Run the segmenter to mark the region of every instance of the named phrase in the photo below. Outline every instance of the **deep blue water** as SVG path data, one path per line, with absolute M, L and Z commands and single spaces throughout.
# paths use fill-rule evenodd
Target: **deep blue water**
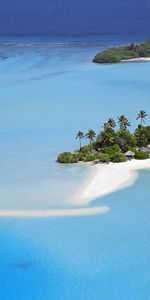
M 132 122 L 132 130 L 136 124 L 136 115 L 140 108 L 149 112 L 150 76 L 150 63 L 143 63 L 123 64 L 104 66 L 94 65 L 91 60 L 98 50 L 118 44 L 125 44 L 132 41 L 133 37 L 122 37 L 102 36 L 98 38 L 94 37 L 54 38 L 50 39 L 10 37 L 1 38 L 0 52 L 2 57 L 0 61 L 0 170 L 0 209 L 70 207 L 69 201 L 91 170 L 86 166 L 60 166 L 55 161 L 57 154 L 61 151 L 79 147 L 74 135 L 79 129 L 86 130 L 92 127 L 97 131 L 101 128 L 102 124 L 110 115 L 115 118 L 120 114 L 125 113 Z M 68 299 L 133 300 L 150 300 L 149 278 L 150 274 L 150 252 L 149 231 L 150 227 L 149 216 L 150 207 L 149 194 L 149 186 L 150 172 L 142 171 L 136 184 L 130 188 L 115 193 L 93 203 L 90 205 L 108 205 L 112 210 L 104 215 L 78 218 L 28 219 L 0 219 L 0 298 L 4 300 L 32 300 Z M 147 37 L 139 36 L 136 40 L 140 41 Z
M 149 33 L 150 5 L 149 0 L 127 0 L 123 1 L 117 0 L 84 0 L 80 1 L 66 0 L 65 1 L 59 0 L 28 0 L 24 1 L 16 0 L 10 1 L 12 0 L 0 0 L 0 34 L 18 34 L 22 35 L 26 34 L 31 35 L 37 35 L 76 34 L 95 34 L 93 33 L 102 34 L 128 34 L 132 32 L 134 34 L 145 33 Z

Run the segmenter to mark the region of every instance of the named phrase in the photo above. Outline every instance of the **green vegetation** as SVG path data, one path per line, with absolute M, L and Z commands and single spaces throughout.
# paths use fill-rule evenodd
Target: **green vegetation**
M 94 131 L 91 129 L 89 129 L 85 136 L 88 140 L 89 138 L 90 143 L 89 147 L 90 145 L 90 153 L 92 149 L 92 142 L 94 139 L 96 135 L 95 131 Z
M 127 46 L 115 48 L 112 48 L 99 53 L 94 57 L 93 62 L 98 63 L 117 63 L 123 61 L 121 60 L 125 60 L 143 57 L 150 57 L 150 41 L 145 41 L 144 43 L 136 45 L 132 44 Z
M 84 162 L 96 161 L 97 160 L 100 162 L 104 163 L 108 163 L 110 160 L 109 155 L 104 153 L 91 153 L 87 155 L 85 155 L 84 160 Z
M 138 115 L 136 119 L 139 120 L 140 118 L 141 124 L 141 125 L 145 124 L 145 120 L 148 116 L 148 115 L 145 111 L 141 110 Z
M 66 164 L 71 163 L 75 163 L 79 162 L 79 159 L 77 155 L 75 154 L 70 153 L 72 152 L 64 152 L 62 153 L 58 156 L 57 161 L 60 163 L 68 163 Z
M 112 162 L 114 163 L 125 162 L 127 160 L 124 154 L 122 153 L 115 153 L 111 159 Z
M 146 146 L 150 144 L 150 126 L 146 126 L 138 125 L 137 129 L 135 131 L 135 136 L 137 143 L 137 144 L 139 147 Z
M 140 150 L 136 150 L 135 153 L 135 159 L 141 159 L 139 160 L 147 159 L 149 156 L 149 154 L 141 151 Z
M 103 124 L 102 129 L 97 135 L 93 129 L 89 129 L 87 133 L 84 134 L 82 131 L 78 131 L 76 137 L 79 141 L 79 150 L 72 153 L 70 152 L 62 152 L 57 158 L 58 163 L 77 163 L 81 161 L 86 162 L 90 162 L 92 161 L 104 163 L 115 162 L 113 163 L 124 162 L 127 160 L 128 156 L 127 151 L 130 150 L 135 154 L 134 159 L 148 159 L 150 152 L 150 147 L 146 147 L 150 144 L 150 126 L 144 126 L 145 121 L 148 116 L 146 112 L 141 110 L 138 114 L 136 119 L 141 123 L 137 127 L 133 133 L 127 128 L 131 126 L 129 120 L 123 114 L 117 118 L 117 123 L 113 118 L 109 118 L 107 122 Z M 82 146 L 81 142 L 84 138 L 89 140 L 89 144 Z
M 126 160 L 126 158 L 121 151 L 121 149 L 119 145 L 117 144 L 116 144 L 112 146 L 108 146 L 104 148 L 103 152 L 109 156 L 110 161 L 115 162 L 125 162 Z

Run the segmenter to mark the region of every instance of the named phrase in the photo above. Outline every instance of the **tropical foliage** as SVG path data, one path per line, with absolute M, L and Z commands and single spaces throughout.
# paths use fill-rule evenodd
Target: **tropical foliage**
M 92 129 L 89 129 L 85 136 L 88 140 L 89 138 L 90 146 L 90 153 L 92 149 L 92 142 L 96 136 L 95 130 L 94 132 Z
M 135 154 L 135 159 L 145 159 L 149 157 L 148 153 L 143 152 L 142 148 L 150 144 L 150 126 L 145 126 L 145 122 L 148 117 L 148 115 L 145 111 L 141 110 L 137 115 L 136 120 L 140 122 L 134 132 L 130 132 L 128 128 L 131 126 L 130 122 L 126 116 L 122 115 L 117 118 L 117 123 L 113 118 L 109 118 L 107 122 L 104 123 L 97 135 L 93 129 L 90 129 L 85 133 L 78 131 L 76 137 L 79 141 L 79 150 L 72 153 L 70 152 L 63 152 L 58 156 L 57 161 L 61 163 L 76 163 L 80 161 L 88 162 L 93 161 L 106 162 L 104 163 L 113 162 L 122 162 L 126 161 L 125 152 L 131 149 Z M 82 145 L 81 142 L 84 138 L 89 140 L 88 145 Z
M 145 120 L 148 116 L 148 115 L 145 111 L 141 110 L 138 115 L 136 119 L 139 120 L 140 118 L 141 124 L 142 126 L 144 122 L 145 124 Z
M 70 153 L 72 152 L 64 152 L 62 153 L 58 156 L 57 161 L 61 163 L 68 163 L 66 164 L 71 163 L 75 163 L 79 162 L 79 159 L 77 155 L 75 154 Z
M 127 46 L 116 48 L 112 48 L 99 53 L 94 57 L 93 62 L 98 63 L 117 63 L 122 61 L 123 60 L 136 58 L 145 57 L 150 57 L 150 41 L 145 41 L 144 43 L 136 45 L 132 44 Z

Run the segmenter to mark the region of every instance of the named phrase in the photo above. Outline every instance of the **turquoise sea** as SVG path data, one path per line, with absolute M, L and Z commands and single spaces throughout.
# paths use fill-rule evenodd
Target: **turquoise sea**
M 0 37 L 0 192 L 0 209 L 38 209 L 70 207 L 70 200 L 90 173 L 91 169 L 87 166 L 60 166 L 55 161 L 58 153 L 65 150 L 77 148 L 78 144 L 74 137 L 79 129 L 85 131 L 91 128 L 98 131 L 110 115 L 114 118 L 123 113 L 128 116 L 132 123 L 132 129 L 136 126 L 136 116 L 139 109 L 150 110 L 150 63 L 142 63 L 122 64 L 103 66 L 94 64 L 90 61 L 98 51 L 114 45 L 126 44 L 133 41 L 138 42 L 148 38 L 148 36 L 76 36 L 72 37 Z M 104 205 L 111 207 L 111 211 L 104 215 L 73 218 L 21 219 L 4 218 L 0 220 L 0 299 L 7 300 L 92 300 L 150 300 L 150 243 L 149 234 L 150 230 L 149 171 L 140 171 L 138 181 L 131 187 L 112 194 L 99 200 L 94 201 L 91 206 Z

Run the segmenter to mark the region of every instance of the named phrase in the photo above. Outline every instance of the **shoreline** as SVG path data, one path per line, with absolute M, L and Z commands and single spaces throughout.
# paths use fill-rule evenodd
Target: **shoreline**
M 94 168 L 94 176 L 90 176 L 86 182 L 84 184 L 76 197 L 73 201 L 75 204 L 75 202 L 81 205 L 89 204 L 92 201 L 114 192 L 121 189 L 132 186 L 137 179 L 138 177 L 138 171 L 144 169 L 150 169 L 150 160 L 149 158 L 145 160 L 134 160 L 121 163 L 109 163 L 108 165 L 104 164 L 95 165 Z M 77 200 L 78 198 L 78 201 L 74 201 Z
M 125 62 L 123 63 L 128 62 L 150 62 L 150 57 L 141 57 L 137 58 L 133 58 L 129 59 L 121 60 L 121 62 Z

